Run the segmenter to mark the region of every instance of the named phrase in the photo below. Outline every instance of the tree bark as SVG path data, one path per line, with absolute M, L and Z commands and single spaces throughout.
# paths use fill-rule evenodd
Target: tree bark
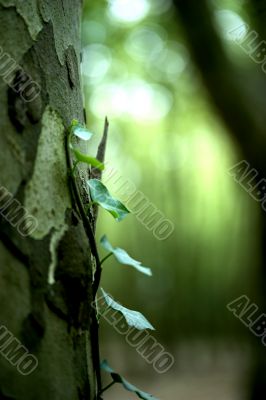
M 83 112 L 79 65 L 80 61 L 80 32 L 81 0 L 0 0 L 0 122 L 1 126 L 0 145 L 1 150 L 0 161 L 1 178 L 0 185 L 0 286 L 0 399 L 52 399 L 63 400 L 94 399 L 96 395 L 95 370 L 97 361 L 94 356 L 96 343 L 92 339 L 97 333 L 92 322 L 93 311 L 90 305 L 93 298 L 92 288 L 93 262 L 90 246 L 81 218 L 75 207 L 68 179 L 65 142 L 66 129 L 74 118 L 83 122 Z M 21 374 L 29 371 L 23 363 L 18 366 L 15 354 L 8 354 L 6 336 L 7 329 L 37 360 L 38 366 L 31 373 Z M 10 216 L 4 209 L 7 190 L 17 202 L 25 207 L 23 213 L 32 216 L 31 221 L 37 221 L 35 228 L 22 231 L 23 225 L 19 225 L 17 215 Z M 86 171 L 80 171 L 80 186 L 86 178 Z M 16 67 L 11 72 L 10 65 L 15 62 Z M 24 88 L 29 78 L 33 83 Z M 8 58 L 9 67 L 3 61 Z

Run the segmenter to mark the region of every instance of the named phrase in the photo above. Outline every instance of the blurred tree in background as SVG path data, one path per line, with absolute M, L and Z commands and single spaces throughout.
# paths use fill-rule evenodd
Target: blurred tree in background
M 174 336 L 191 331 L 205 334 L 212 328 L 218 334 L 236 327 L 224 308 L 224 302 L 241 290 L 252 296 L 256 295 L 256 273 L 257 263 L 256 232 L 258 215 L 255 204 L 235 183 L 225 171 L 239 159 L 236 147 L 209 102 L 197 71 L 191 61 L 178 20 L 170 1 L 138 2 L 131 7 L 128 2 L 116 1 L 108 7 L 105 2 L 95 4 L 93 12 L 90 6 L 83 22 L 83 55 L 82 72 L 88 125 L 99 131 L 106 113 L 110 118 L 111 122 L 107 157 L 123 176 L 132 180 L 136 185 L 175 225 L 175 232 L 166 241 L 159 241 L 133 216 L 125 223 L 127 236 L 114 224 L 107 224 L 117 243 L 125 243 L 144 260 L 155 268 L 153 287 L 148 290 L 145 282 L 133 273 L 130 282 L 124 282 L 125 277 L 114 267 L 106 268 L 106 282 L 119 288 L 120 284 L 127 285 L 133 297 L 138 296 L 134 288 L 140 287 L 147 289 L 147 307 L 153 309 L 157 318 L 162 318 L 173 327 Z M 223 35 L 243 20 L 234 11 L 217 9 L 215 14 Z M 234 43 L 227 41 L 226 46 L 234 47 L 235 57 L 245 59 Z M 174 313 L 162 312 L 172 304 L 176 307 Z M 249 68 L 257 69 L 249 60 L 241 60 L 249 64 Z M 223 314 L 223 318 L 217 314 L 217 306 Z M 112 277 L 117 272 L 116 279 L 109 279 L 108 272 Z M 195 300 L 198 305 L 195 313 Z M 224 317 L 228 322 L 225 328 Z M 229 25 L 224 26 L 224 19 Z M 139 299 L 141 305 L 144 299 Z
M 227 173 L 228 169 L 241 159 L 245 159 L 260 172 L 260 178 L 266 176 L 265 153 L 265 73 L 235 42 L 229 32 L 245 23 L 259 32 L 261 39 L 266 39 L 264 6 L 262 1 L 228 0 L 191 1 L 151 0 L 111 0 L 90 2 L 85 5 L 83 25 L 83 51 L 82 74 L 88 126 L 98 132 L 105 114 L 110 118 L 110 137 L 106 157 L 125 179 L 129 179 L 175 224 L 175 230 L 167 240 L 161 242 L 133 216 L 125 222 L 123 232 L 114 224 L 108 223 L 108 233 L 113 236 L 115 244 L 126 248 L 146 264 L 154 268 L 153 284 L 149 285 L 132 271 L 129 280 L 113 262 L 105 266 L 104 283 L 116 297 L 129 306 L 137 303 L 158 329 L 156 337 L 173 349 L 185 341 L 205 340 L 209 343 L 227 340 L 247 343 L 252 336 L 228 311 L 225 304 L 244 293 L 266 310 L 264 276 L 265 220 L 256 203 Z M 110 217 L 101 215 L 98 231 L 100 235 Z M 260 390 L 266 383 L 265 370 L 261 374 Z M 265 355 L 259 342 L 259 352 L 264 360 Z

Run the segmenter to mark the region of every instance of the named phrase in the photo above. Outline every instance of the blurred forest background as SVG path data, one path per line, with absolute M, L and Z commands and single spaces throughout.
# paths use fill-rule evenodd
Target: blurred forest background
M 225 308 L 229 302 L 243 294 L 259 305 L 261 301 L 258 288 L 259 276 L 258 228 L 259 216 L 258 205 L 227 173 L 228 169 L 243 158 L 209 98 L 189 51 L 181 23 L 171 0 L 129 0 L 93 1 L 85 2 L 82 30 L 82 76 L 88 128 L 97 134 L 93 144 L 95 153 L 102 130 L 105 115 L 110 119 L 110 131 L 106 158 L 120 173 L 123 178 L 131 180 L 175 225 L 175 230 L 167 240 L 160 241 L 132 215 L 118 225 L 107 213 L 101 213 L 97 231 L 98 239 L 105 233 L 113 245 L 124 248 L 134 257 L 153 269 L 152 279 L 120 266 L 111 258 L 104 266 L 102 286 L 125 306 L 142 312 L 156 328 L 155 336 L 166 349 L 174 354 L 176 361 L 172 369 L 164 375 L 159 375 L 126 343 L 125 339 L 104 322 L 101 327 L 101 354 L 129 380 L 163 400 L 214 400 L 230 400 L 245 399 L 247 390 L 251 332 Z M 210 4 L 215 25 L 229 59 L 243 73 L 252 73 L 254 80 L 263 72 L 230 37 L 228 33 L 246 22 L 252 26 L 253 22 L 249 2 L 242 0 L 211 0 Z M 105 399 L 134 399 L 133 395 L 118 387 L 106 392 Z M 246 85 L 246 80 L 239 75 L 240 84 Z

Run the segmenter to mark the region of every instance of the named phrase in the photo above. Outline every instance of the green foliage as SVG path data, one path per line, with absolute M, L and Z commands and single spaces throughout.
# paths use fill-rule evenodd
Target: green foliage
M 128 309 L 124 307 L 112 299 L 112 297 L 110 296 L 101 288 L 102 293 L 104 297 L 106 304 L 113 309 L 119 312 L 121 312 L 125 319 L 127 323 L 130 327 L 133 327 L 139 330 L 143 330 L 148 329 L 155 330 L 155 329 L 149 322 L 140 312 Z
M 70 128 L 70 132 L 72 133 L 79 138 L 86 141 L 90 140 L 93 135 L 93 133 L 91 132 L 85 127 L 76 120 L 74 119 L 71 124 Z
M 99 286 L 101 275 L 101 265 L 109 256 L 114 255 L 118 262 L 122 264 L 131 266 L 143 273 L 150 276 L 152 275 L 150 268 L 141 265 L 141 262 L 135 260 L 124 250 L 118 247 L 114 248 L 110 243 L 105 235 L 101 238 L 100 243 L 110 253 L 100 262 L 94 236 L 80 196 L 74 172 L 75 168 L 80 161 L 92 166 L 102 171 L 104 168 L 104 164 L 95 158 L 79 151 L 71 142 L 73 135 L 82 140 L 89 141 L 93 134 L 76 120 L 73 120 L 68 130 L 67 141 L 67 154 L 71 170 L 70 174 L 81 211 L 83 218 L 84 226 L 88 227 L 88 235 L 93 246 L 96 266 L 94 285 L 93 289 L 95 296 Z M 117 199 L 113 198 L 104 184 L 99 179 L 89 179 L 87 183 L 92 201 L 88 206 L 89 208 L 91 204 L 97 204 L 107 211 L 118 221 L 123 220 L 130 211 Z M 141 330 L 149 329 L 154 330 L 154 328 L 144 316 L 140 312 L 128 309 L 115 301 L 102 288 L 101 290 L 105 301 L 108 307 L 121 313 L 129 326 Z M 114 383 L 121 383 L 125 389 L 136 394 L 140 398 L 146 400 L 159 400 L 149 394 L 142 391 L 137 388 L 111 369 L 111 367 L 104 360 L 100 367 L 110 373 L 113 378 L 113 382 L 104 389 L 99 391 L 97 398 Z M 73 163 L 71 155 L 75 157 L 75 162 Z M 99 363 L 98 365 L 97 373 L 99 373 Z M 96 351 L 99 352 L 98 345 Z
M 130 212 L 120 201 L 112 197 L 105 185 L 101 181 L 97 179 L 91 179 L 86 182 L 89 187 L 92 200 L 103 208 L 107 210 L 117 221 L 120 221 L 126 217 Z
M 151 395 L 145 392 L 140 390 L 135 386 L 130 383 L 122 376 L 114 371 L 109 365 L 107 361 L 105 359 L 101 364 L 101 368 L 108 373 L 110 373 L 111 377 L 112 377 L 114 382 L 117 383 L 121 383 L 125 389 L 136 394 L 139 398 L 146 400 L 158 400 L 158 399 Z
M 85 154 L 79 151 L 78 149 L 74 148 L 72 144 L 70 144 L 70 147 L 75 156 L 77 161 L 80 162 L 82 162 L 92 166 L 102 171 L 103 169 L 104 171 L 104 164 L 100 162 L 100 161 L 93 157 Z
M 89 131 L 82 125 L 76 120 L 72 120 L 72 122 L 68 130 L 68 146 L 71 151 L 74 155 L 76 159 L 72 172 L 73 173 L 76 167 L 79 162 L 85 163 L 94 167 L 97 168 L 102 171 L 104 168 L 104 164 L 102 163 L 94 157 L 85 154 L 81 152 L 75 147 L 73 145 L 71 142 L 72 136 L 74 135 L 80 139 L 86 141 L 90 140 L 93 135 L 90 131 Z
M 153 275 L 152 274 L 151 269 L 147 267 L 141 265 L 141 262 L 138 261 L 129 256 L 129 255 L 125 250 L 118 247 L 114 248 L 110 243 L 107 238 L 105 234 L 101 239 L 100 242 L 103 248 L 104 248 L 108 251 L 113 254 L 119 263 L 131 266 L 138 270 L 139 271 L 149 276 Z

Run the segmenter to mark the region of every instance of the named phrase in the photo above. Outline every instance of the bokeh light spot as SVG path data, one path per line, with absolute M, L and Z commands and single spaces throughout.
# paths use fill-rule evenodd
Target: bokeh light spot
M 93 45 L 86 46 L 83 50 L 83 59 L 81 67 L 83 76 L 87 84 L 97 84 L 103 79 L 110 67 L 112 59 L 110 50 L 105 46 L 98 44 L 91 44 Z
M 224 38 L 228 40 L 234 40 L 234 34 L 230 34 L 236 29 L 240 27 L 242 27 L 243 31 L 243 35 L 246 33 L 245 22 L 238 14 L 230 10 L 224 9 L 223 10 L 219 10 L 215 12 L 215 14 L 216 22 L 221 33 Z
M 168 42 L 164 49 L 159 53 L 157 54 L 156 63 L 149 63 L 149 71 L 151 75 L 156 79 L 166 79 L 169 81 L 177 81 L 178 77 L 185 69 L 187 65 L 188 61 L 188 54 L 186 50 L 183 45 L 182 45 L 177 42 L 172 41 Z
M 125 44 L 126 50 L 131 57 L 135 59 L 136 58 L 140 60 L 148 60 L 146 59 L 154 60 L 158 55 L 158 53 L 162 51 L 164 47 L 164 41 L 159 34 L 155 31 L 145 27 L 146 28 L 139 28 L 133 31 L 129 36 Z
M 150 8 L 150 3 L 146 0 L 109 0 L 109 14 L 112 18 L 117 20 L 120 22 L 130 23 L 133 22 L 137 22 L 141 20 L 146 17 L 148 13 Z
M 173 98 L 171 93 L 167 89 L 160 85 L 152 85 L 140 79 L 131 79 L 123 81 L 118 81 L 114 83 L 102 85 L 98 87 L 93 91 L 90 102 L 90 106 L 94 114 L 98 117 L 105 115 L 107 109 L 109 114 L 107 115 L 119 117 L 127 116 L 144 121 L 152 121 L 159 120 L 167 115 L 171 108 L 173 103 Z

